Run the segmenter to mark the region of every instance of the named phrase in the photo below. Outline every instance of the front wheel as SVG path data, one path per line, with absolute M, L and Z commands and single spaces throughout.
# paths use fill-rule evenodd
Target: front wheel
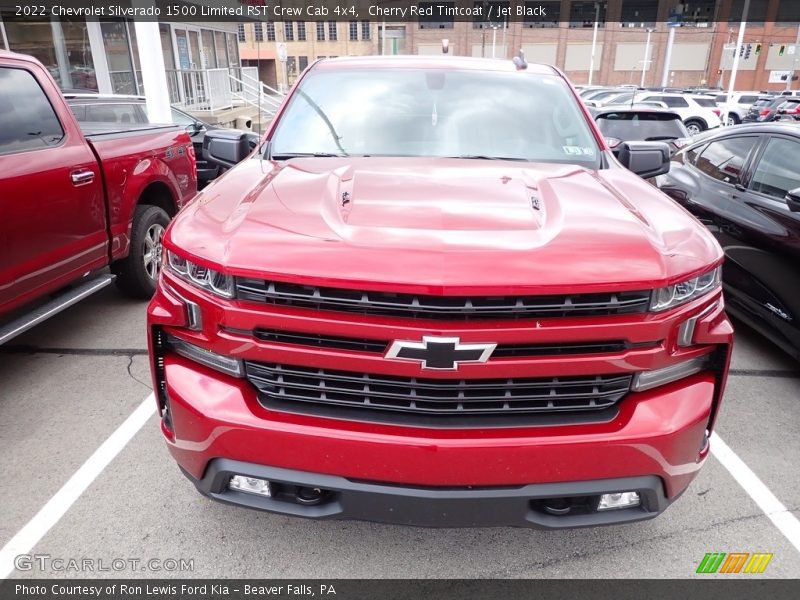
M 730 126 L 738 125 L 741 122 L 739 118 L 734 114 L 729 114 L 727 120 L 727 125 Z
M 170 219 L 168 215 L 163 209 L 153 206 L 138 206 L 135 211 L 132 228 L 130 251 L 127 257 L 112 264 L 111 269 L 117 277 L 116 281 L 118 288 L 134 298 L 149 299 L 154 293 L 161 266 L 163 236 Z
M 695 120 L 688 120 L 685 124 L 687 130 L 692 137 L 702 132 L 705 128 L 703 124 L 699 121 Z

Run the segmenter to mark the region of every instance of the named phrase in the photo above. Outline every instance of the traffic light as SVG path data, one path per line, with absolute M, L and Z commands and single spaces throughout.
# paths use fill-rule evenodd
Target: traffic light
M 740 58 L 744 56 L 745 46 L 743 45 L 742 44 L 739 48 L 739 54 Z
M 786 48 L 786 46 L 785 45 L 781 45 L 779 49 L 779 56 L 784 56 Z
M 750 58 L 751 52 L 752 44 L 747 44 L 746 47 L 744 58 L 746 60 Z
M 762 49 L 762 45 L 759 43 L 760 44 L 756 44 L 755 51 L 756 56 L 760 55 Z

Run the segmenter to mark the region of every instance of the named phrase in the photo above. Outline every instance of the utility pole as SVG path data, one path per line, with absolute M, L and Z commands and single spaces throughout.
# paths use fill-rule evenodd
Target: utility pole
M 600 3 L 595 1 L 595 18 L 593 30 L 593 34 L 591 50 L 588 84 L 591 87 L 593 80 L 593 75 L 595 54 L 597 41 L 598 27 L 600 7 Z
M 645 52 L 643 61 L 641 78 L 640 87 L 644 88 L 645 82 L 646 71 L 649 70 L 649 63 L 650 43 L 651 35 L 654 30 L 651 28 L 647 28 L 647 36 Z
M 728 107 L 730 100 L 735 89 L 735 84 L 738 68 L 741 50 L 743 46 L 743 42 L 750 2 L 750 0 L 745 0 L 737 41 L 730 78 L 727 98 L 728 102 L 725 103 L 725 107 L 721 116 L 723 126 L 727 126 L 729 112 Z
M 786 91 L 791 90 L 792 84 L 792 80 L 794 76 L 796 64 L 800 55 L 800 25 L 798 25 L 798 31 L 796 41 L 794 47 L 794 56 L 791 69 L 787 78 L 786 87 Z

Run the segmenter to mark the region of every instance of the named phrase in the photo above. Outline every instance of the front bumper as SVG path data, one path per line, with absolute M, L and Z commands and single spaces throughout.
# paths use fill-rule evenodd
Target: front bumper
M 438 527 L 510 526 L 549 529 L 586 527 L 627 523 L 653 518 L 665 510 L 669 504 L 659 477 L 650 476 L 567 483 L 534 484 L 506 487 L 438 489 L 434 488 L 388 485 L 223 459 L 216 459 L 210 463 L 203 478 L 199 480 L 184 472 L 201 493 L 218 501 L 279 514 L 316 519 L 348 519 L 417 526 Z M 641 506 L 605 511 L 576 511 L 561 515 L 549 514 L 546 507 L 547 500 L 571 498 L 584 499 L 622 490 L 639 492 Z M 298 503 L 288 493 L 281 497 L 264 497 L 228 489 L 228 483 L 233 474 L 264 479 L 286 490 L 301 488 L 322 490 L 324 495 L 313 505 Z
M 512 377 L 519 372 L 549 376 L 653 369 L 712 350 L 719 357 L 717 367 L 647 391 L 631 392 L 619 402 L 616 413 L 603 421 L 502 427 L 442 428 L 349 420 L 274 410 L 261 405 L 255 387 L 245 379 L 231 377 L 167 350 L 154 364 L 154 382 L 161 398 L 162 427 L 169 449 L 181 468 L 203 493 L 222 501 L 289 514 L 320 518 L 352 518 L 410 524 L 452 526 L 475 525 L 512 525 L 542 527 L 577 527 L 641 520 L 657 515 L 686 489 L 705 461 L 727 369 L 732 330 L 719 302 L 711 313 L 703 310 L 715 299 L 707 299 L 670 314 L 607 322 L 600 319 L 548 324 L 535 337 L 550 340 L 591 339 L 622 335 L 633 343 L 661 340 L 658 344 L 608 355 L 496 360 L 483 365 L 464 365 L 464 376 Z M 235 338 L 221 331 L 222 325 L 242 329 L 257 325 L 332 333 L 358 336 L 360 329 L 387 328 L 388 324 L 345 324 L 318 316 L 273 315 L 236 306 L 219 309 L 208 303 L 203 309 L 207 315 L 203 331 L 187 331 L 184 305 L 160 289 L 149 308 L 149 322 L 224 355 L 362 372 L 414 376 L 417 366 L 355 352 L 320 350 Z M 241 474 L 330 490 L 330 503 L 308 507 L 224 490 L 225 481 L 238 468 Z M 551 515 L 532 508 L 543 497 L 593 496 L 620 491 L 640 491 L 643 507 L 590 514 Z M 703 313 L 695 331 L 696 347 L 686 350 L 673 348 L 678 325 L 691 315 Z M 518 326 L 491 330 L 492 339 L 514 342 L 530 333 Z M 391 331 L 393 338 L 414 339 L 421 333 L 399 323 Z M 465 329 L 468 341 L 479 340 L 487 332 Z M 188 289 L 180 292 L 199 299 L 203 297 Z M 436 326 L 429 331 L 441 334 L 448 329 Z

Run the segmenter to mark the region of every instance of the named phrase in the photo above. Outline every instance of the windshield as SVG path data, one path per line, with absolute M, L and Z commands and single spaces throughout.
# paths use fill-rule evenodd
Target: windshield
M 312 71 L 301 82 L 270 140 L 270 155 L 277 160 L 307 155 L 342 156 L 420 156 L 509 159 L 516 160 L 573 163 L 595 168 L 599 160 L 598 147 L 585 118 L 566 83 L 557 76 L 513 72 L 437 69 L 381 68 L 375 69 L 355 68 Z
M 670 114 L 647 112 L 621 112 L 600 115 L 597 120 L 598 125 L 605 138 L 615 138 L 626 141 L 651 141 L 668 140 L 689 137 L 687 130 L 681 120 Z

